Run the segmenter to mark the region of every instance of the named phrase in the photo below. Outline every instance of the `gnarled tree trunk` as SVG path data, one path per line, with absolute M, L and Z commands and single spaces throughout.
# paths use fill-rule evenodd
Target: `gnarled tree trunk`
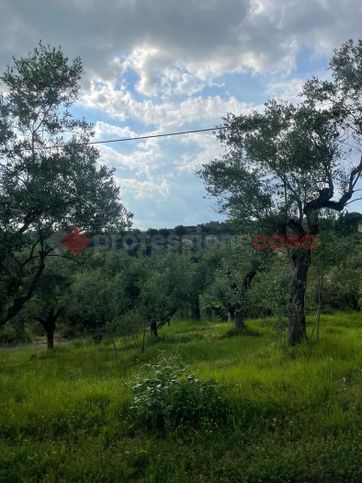
M 247 290 L 251 289 L 251 283 L 257 272 L 257 268 L 255 266 L 245 274 L 242 285 L 241 292 L 239 295 L 240 301 L 234 305 L 234 315 L 235 327 L 238 331 L 245 328 L 245 312 L 246 296 Z M 235 283 L 232 287 L 236 290 L 238 289 Z
M 308 272 L 311 261 L 311 254 L 310 250 L 301 249 L 296 251 L 292 256 L 293 266 L 293 272 L 291 284 L 291 288 L 289 310 L 288 333 L 288 346 L 294 346 L 298 344 L 306 337 L 305 297 L 306 285 Z

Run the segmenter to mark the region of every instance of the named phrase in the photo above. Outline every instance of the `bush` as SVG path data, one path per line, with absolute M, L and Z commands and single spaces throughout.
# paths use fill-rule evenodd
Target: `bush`
M 155 364 L 146 366 L 150 375 L 145 378 L 139 378 L 132 383 L 133 395 L 130 411 L 133 426 L 164 431 L 172 430 L 179 426 L 187 426 L 198 427 L 208 425 L 216 427 L 227 424 L 232 414 L 231 404 L 222 393 L 220 387 L 213 381 L 200 381 L 183 368 L 177 355 L 172 355 L 168 357 L 160 356 Z
M 19 344 L 31 343 L 32 339 L 30 333 L 25 329 L 14 324 L 8 324 L 3 328 L 1 329 L 0 334 L 0 345 L 4 345 L 13 346 Z

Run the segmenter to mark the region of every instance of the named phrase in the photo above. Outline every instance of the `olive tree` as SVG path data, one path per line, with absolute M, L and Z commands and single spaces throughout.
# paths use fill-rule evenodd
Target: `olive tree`
M 270 250 L 266 251 L 255 251 L 249 241 L 249 237 L 238 236 L 218 247 L 219 263 L 213 274 L 213 280 L 207 287 L 204 294 L 206 300 L 214 300 L 221 304 L 228 312 L 230 320 L 234 321 L 236 330 L 245 329 L 245 319 L 249 314 L 249 299 L 248 294 L 257 273 L 264 270 L 270 256 Z
M 298 344 L 306 337 L 305 298 L 308 271 L 311 264 L 313 246 L 309 243 L 318 235 L 320 227 L 320 217 L 324 210 L 329 209 L 341 212 L 354 199 L 362 169 L 362 160 L 359 160 L 358 147 L 361 141 L 362 123 L 362 40 L 355 45 L 351 40 L 334 52 L 330 65 L 331 81 L 325 82 L 315 78 L 305 84 L 300 101 L 295 104 L 273 100 L 266 103 L 263 109 L 240 115 L 230 114 L 226 116 L 224 126 L 218 137 L 225 147 L 225 156 L 205 165 L 200 173 L 210 194 L 219 198 L 221 209 L 229 213 L 232 218 L 250 220 L 272 221 L 277 236 L 284 237 L 292 234 L 294 242 L 289 252 L 293 270 L 290 288 L 289 318 L 288 325 L 290 347 Z
M 99 152 L 90 143 L 93 127 L 84 120 L 75 119 L 71 113 L 71 108 L 79 95 L 82 64 L 79 58 L 71 62 L 65 56 L 60 48 L 54 48 L 41 44 L 27 57 L 16 59 L 0 78 L 1 87 L 0 100 L 0 282 L 1 294 L 0 327 L 15 316 L 32 296 L 46 264 L 46 260 L 53 249 L 45 243 L 47 238 L 57 230 L 67 230 L 73 227 L 94 232 L 107 229 L 119 229 L 128 224 L 129 214 L 119 201 L 119 191 L 112 176 L 112 170 L 104 166 L 98 167 Z

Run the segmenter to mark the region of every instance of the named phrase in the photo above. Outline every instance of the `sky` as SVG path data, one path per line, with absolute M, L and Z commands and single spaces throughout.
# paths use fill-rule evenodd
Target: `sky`
M 222 124 L 222 117 L 227 113 L 241 114 L 259 106 L 272 97 L 295 99 L 304 80 L 314 75 L 325 78 L 332 49 L 349 39 L 361 37 L 362 3 L 357 0 L 182 0 L 44 0 L 0 0 L 0 71 L 12 62 L 12 56 L 26 55 L 39 41 L 61 47 L 69 58 L 81 56 L 85 69 L 80 97 L 74 109 L 76 115 L 94 123 L 96 140 L 214 127 Z M 123 203 L 134 215 L 134 227 L 142 229 L 193 225 L 223 218 L 217 211 L 215 201 L 208 198 L 196 171 L 205 163 L 222 155 L 222 148 L 213 133 L 207 133 L 100 146 L 101 162 L 113 167 Z

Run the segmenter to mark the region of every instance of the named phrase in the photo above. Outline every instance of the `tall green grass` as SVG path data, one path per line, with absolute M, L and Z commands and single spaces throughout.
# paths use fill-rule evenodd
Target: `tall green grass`
M 0 482 L 111 482 L 136 481 L 159 482 L 247 482 L 360 482 L 362 477 L 362 322 L 360 314 L 340 314 L 322 316 L 320 342 L 313 340 L 293 350 L 287 349 L 272 328 L 274 320 L 249 321 L 247 331 L 235 336 L 229 323 L 177 322 L 161 329 L 159 340 L 149 340 L 144 353 L 140 352 L 140 339 L 115 341 L 119 350 L 115 351 L 112 344 L 97 345 L 85 342 L 59 347 L 51 352 L 30 347 L 20 350 L 0 351 Z M 234 408 L 233 417 L 228 427 L 184 427 L 165 433 L 143 429 L 131 429 L 127 421 L 129 404 L 132 396 L 129 382 L 145 373 L 144 365 L 156 361 L 160 353 L 167 355 L 177 351 L 189 371 L 202 380 L 212 379 L 223 384 L 222 390 Z

